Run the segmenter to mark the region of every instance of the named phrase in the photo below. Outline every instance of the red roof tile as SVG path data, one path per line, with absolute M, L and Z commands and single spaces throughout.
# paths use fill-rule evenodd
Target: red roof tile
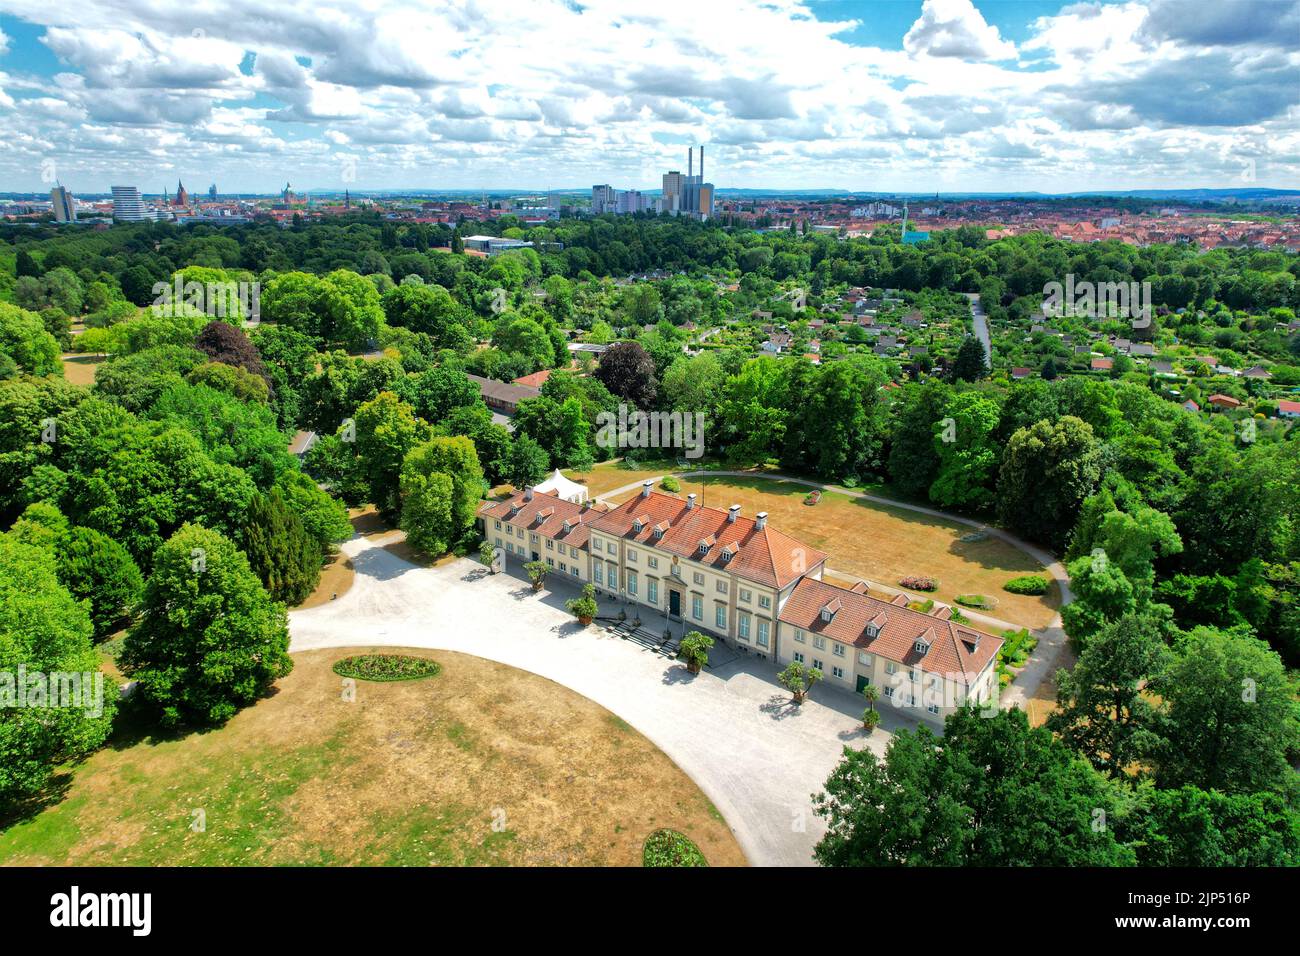
M 501 501 L 483 503 L 478 513 L 481 518 L 506 520 L 573 547 L 585 549 L 589 539 L 587 524 L 603 512 L 595 508 L 583 506 L 547 493 L 534 492 L 531 501 L 526 500 L 526 491 L 520 491 Z M 570 530 L 564 530 L 567 521 Z

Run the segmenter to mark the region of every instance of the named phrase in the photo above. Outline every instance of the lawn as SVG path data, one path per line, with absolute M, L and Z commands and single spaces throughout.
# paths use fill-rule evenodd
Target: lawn
M 968 526 L 827 491 L 816 506 L 804 505 L 809 487 L 791 482 L 764 477 L 742 478 L 709 476 L 702 482 L 699 478 L 681 479 L 682 495 L 695 491 L 703 504 L 724 509 L 738 503 L 746 517 L 767 510 L 771 525 L 829 554 L 827 565 L 841 574 L 894 588 L 905 575 L 926 575 L 939 579 L 939 590 L 928 596 L 952 605 L 957 594 L 981 594 L 998 598 L 998 606 L 991 616 L 1034 629 L 1049 624 L 1059 604 L 1059 588 L 1054 582 L 1044 596 L 1018 595 L 1002 591 L 1002 584 L 1015 576 L 1042 573 L 1042 566 L 1026 553 L 996 538 L 967 542 L 959 540 L 974 529 Z M 600 465 L 588 477 L 593 487 L 614 488 L 638 479 L 638 473 Z M 630 491 L 612 498 L 619 501 L 636 492 Z
M 0 832 L 0 861 L 13 865 L 640 865 L 645 838 L 662 827 L 682 832 L 701 848 L 710 865 L 744 865 L 744 855 L 717 811 L 686 775 L 649 741 L 602 707 L 544 678 L 464 654 L 415 650 L 407 653 L 436 659 L 443 668 L 437 676 L 391 683 L 356 682 L 356 702 L 347 702 L 331 665 L 361 648 L 297 653 L 294 672 L 279 683 L 276 693 L 239 714 L 225 728 L 175 739 L 118 739 L 76 768 L 62 798 L 33 817 Z
M 106 357 L 101 355 L 70 355 L 64 355 L 61 360 L 65 377 L 71 384 L 89 386 L 93 384 L 96 376 L 98 366 L 106 361 Z

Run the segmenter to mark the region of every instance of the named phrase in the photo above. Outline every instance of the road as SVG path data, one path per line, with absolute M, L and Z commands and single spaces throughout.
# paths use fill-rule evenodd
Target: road
M 986 318 L 980 298 L 979 293 L 966 293 L 971 308 L 974 333 L 984 347 L 986 364 L 991 371 L 992 361 L 991 340 Z

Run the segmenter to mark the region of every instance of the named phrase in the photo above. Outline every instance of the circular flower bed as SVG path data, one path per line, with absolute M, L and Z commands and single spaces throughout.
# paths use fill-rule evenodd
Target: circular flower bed
M 659 829 L 650 834 L 643 845 L 643 867 L 707 867 L 708 863 L 699 849 L 692 841 L 680 832 L 669 829 Z
M 424 658 L 393 654 L 366 654 L 341 659 L 333 665 L 333 671 L 342 677 L 379 682 L 411 680 L 434 676 L 440 673 L 441 667 L 436 661 Z

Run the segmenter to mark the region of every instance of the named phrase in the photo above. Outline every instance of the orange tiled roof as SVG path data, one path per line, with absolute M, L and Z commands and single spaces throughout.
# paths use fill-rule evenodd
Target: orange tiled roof
M 778 615 L 780 621 L 815 635 L 822 635 L 929 673 L 950 676 L 952 680 L 968 686 L 992 660 L 1003 643 L 1002 639 L 905 607 L 906 600 L 887 602 L 857 591 L 842 588 L 811 578 L 804 578 L 796 586 Z M 821 617 L 822 608 L 834 608 L 832 619 L 828 622 Z M 878 629 L 876 637 L 869 636 L 867 628 L 870 623 Z M 917 651 L 918 640 L 929 646 L 923 651 Z
M 510 521 L 531 531 L 573 547 L 586 549 L 589 538 L 587 524 L 602 513 L 599 509 L 583 506 L 547 493 L 534 492 L 531 501 L 526 500 L 526 490 L 517 492 L 505 500 L 483 503 L 478 512 L 480 517 Z M 565 532 L 565 522 L 570 526 Z
M 636 541 L 767 586 L 782 588 L 825 561 L 827 555 L 768 526 L 757 528 L 754 518 L 738 517 L 732 523 L 726 510 L 701 506 L 688 508 L 686 501 L 674 495 L 653 491 L 647 496 L 639 494 L 592 521 L 592 528 L 632 541 Z M 666 522 L 669 527 L 656 539 L 654 528 Z M 700 550 L 701 542 L 711 542 L 707 552 Z M 639 532 L 633 525 L 639 517 L 642 521 Z M 726 557 L 729 546 L 735 548 L 732 557 Z

